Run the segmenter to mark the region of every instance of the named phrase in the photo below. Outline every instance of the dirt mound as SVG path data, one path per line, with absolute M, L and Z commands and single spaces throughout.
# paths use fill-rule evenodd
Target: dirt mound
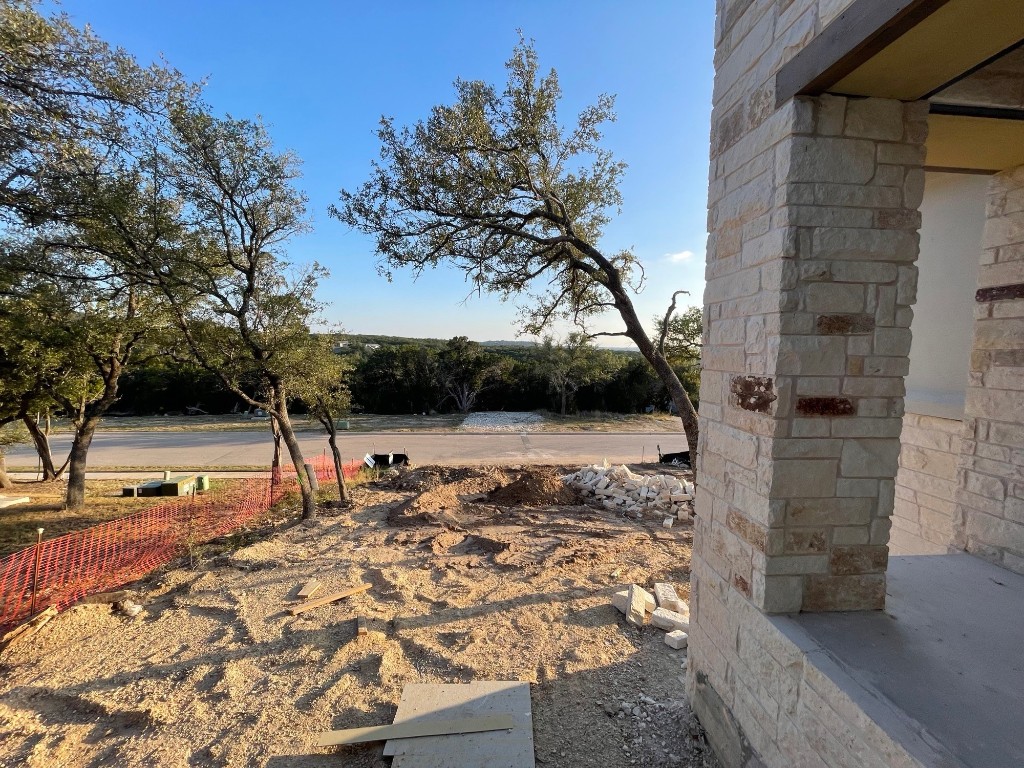
M 493 491 L 487 499 L 490 503 L 506 506 L 524 506 L 529 507 L 555 505 L 573 505 L 579 503 L 579 496 L 576 490 L 566 485 L 556 471 L 550 468 L 525 469 L 516 480 Z
M 452 467 L 431 465 L 410 470 L 387 482 L 387 486 L 396 490 L 407 490 L 423 492 L 438 488 L 454 488 L 456 493 L 486 492 L 507 481 L 508 477 L 504 469 L 493 467 Z

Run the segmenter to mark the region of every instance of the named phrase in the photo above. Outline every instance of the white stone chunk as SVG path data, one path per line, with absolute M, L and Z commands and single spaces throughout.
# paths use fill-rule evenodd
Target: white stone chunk
M 618 609 L 623 614 L 627 613 L 629 603 L 628 590 L 623 590 L 614 594 L 612 598 L 612 605 Z M 638 587 L 646 594 L 645 601 L 645 612 L 652 613 L 657 607 L 654 596 Z
M 680 599 L 674 587 L 668 583 L 654 583 L 654 595 L 659 607 L 672 611 L 681 613 L 680 606 L 684 604 Z
M 646 600 L 649 595 L 646 591 L 636 585 L 631 585 L 628 590 L 627 597 L 628 604 L 626 614 L 626 621 L 639 627 L 644 625 L 646 614 Z
M 680 630 L 685 631 L 689 631 L 689 623 L 686 617 L 677 612 L 658 607 L 652 614 L 651 623 L 660 629 L 668 631 Z
M 671 528 L 674 523 L 674 518 L 670 517 L 666 517 L 663 521 L 663 527 L 667 528 Z
M 675 630 L 667 633 L 664 637 L 665 643 L 670 647 L 677 650 L 686 649 L 688 644 L 688 636 L 687 632 L 680 630 Z

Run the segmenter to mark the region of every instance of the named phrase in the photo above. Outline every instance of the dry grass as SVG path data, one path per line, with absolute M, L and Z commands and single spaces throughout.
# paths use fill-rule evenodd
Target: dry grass
M 167 497 L 121 497 L 121 489 L 132 481 L 116 480 L 88 480 L 86 486 L 86 505 L 84 509 L 72 512 L 64 509 L 66 482 L 16 482 L 13 490 L 5 491 L 4 496 L 30 496 L 30 503 L 0 510 L 0 558 L 35 543 L 36 529 L 42 527 L 47 539 L 122 517 L 153 505 L 167 501 Z M 210 493 L 223 492 L 236 484 L 247 481 L 232 479 L 214 479 Z

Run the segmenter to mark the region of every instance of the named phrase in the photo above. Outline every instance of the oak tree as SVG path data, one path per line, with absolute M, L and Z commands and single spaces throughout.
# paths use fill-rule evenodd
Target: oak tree
M 698 428 L 695 409 L 665 355 L 649 337 L 631 299 L 642 283 L 642 268 L 633 252 L 608 253 L 601 245 L 601 232 L 623 200 L 618 187 L 626 166 L 600 145 L 602 124 L 614 119 L 613 98 L 605 95 L 580 113 L 573 127 L 564 130 L 556 112 L 561 93 L 556 72 L 541 74 L 533 45 L 521 40 L 507 64 L 508 81 L 503 91 L 477 80 L 456 80 L 456 103 L 434 107 L 429 117 L 410 127 L 397 127 L 392 119 L 383 117 L 377 134 L 381 145 L 380 160 L 373 163 L 369 180 L 356 190 L 344 190 L 331 215 L 375 238 L 383 272 L 390 278 L 392 270 L 407 266 L 418 272 L 444 263 L 461 269 L 476 290 L 519 299 L 525 333 L 539 334 L 560 319 L 584 327 L 589 319 L 608 310 L 617 312 L 624 326 L 620 332 L 592 334 L 628 336 L 661 378 L 675 403 L 692 450 L 696 450 Z

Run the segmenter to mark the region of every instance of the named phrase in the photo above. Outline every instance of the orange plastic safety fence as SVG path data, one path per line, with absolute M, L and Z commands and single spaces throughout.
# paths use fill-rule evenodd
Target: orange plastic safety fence
M 238 488 L 222 494 L 178 498 L 102 524 L 44 541 L 38 547 L 38 568 L 36 567 L 37 547 L 29 547 L 0 560 L 0 628 L 13 624 L 48 606 L 64 608 L 89 594 L 111 590 L 138 579 L 160 566 L 188 552 L 191 547 L 225 534 L 248 522 L 277 503 L 294 482 L 295 470 L 286 468 L 283 474 L 290 482 L 282 482 L 278 473 L 251 479 Z M 320 482 L 334 481 L 336 477 L 333 461 L 324 455 L 310 461 Z M 353 477 L 362 467 L 357 461 L 343 466 L 345 477 Z

